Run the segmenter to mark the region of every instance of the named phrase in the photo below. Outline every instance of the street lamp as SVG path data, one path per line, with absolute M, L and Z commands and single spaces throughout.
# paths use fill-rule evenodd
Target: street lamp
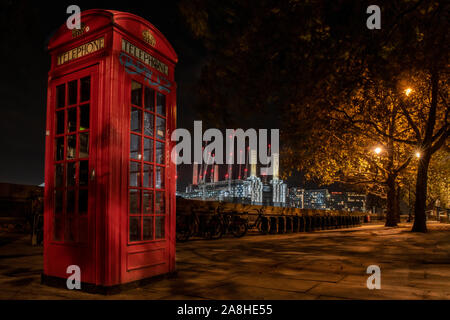
M 408 88 L 404 90 L 406 96 L 409 96 L 413 90 L 411 89 L 413 88 L 409 88 L 408 86 Z
M 380 147 L 376 147 L 374 150 L 374 151 L 376 154 L 380 154 L 382 150 Z
M 421 156 L 421 153 L 417 151 L 415 154 L 416 158 L 418 158 L 418 160 Z

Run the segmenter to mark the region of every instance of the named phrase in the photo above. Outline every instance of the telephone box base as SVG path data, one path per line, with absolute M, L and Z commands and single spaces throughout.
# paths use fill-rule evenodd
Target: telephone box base
M 173 278 L 177 276 L 177 271 L 173 272 L 159 275 L 138 280 L 127 283 L 110 286 L 96 285 L 89 283 L 81 282 L 81 287 L 80 291 L 95 294 L 108 295 L 112 295 L 121 293 L 121 292 L 144 286 L 148 285 L 157 281 L 164 279 Z M 48 286 L 57 288 L 61 288 L 69 290 L 67 287 L 67 279 L 46 275 L 43 272 L 41 275 L 41 283 Z M 77 291 L 77 289 L 73 289 L 73 291 Z

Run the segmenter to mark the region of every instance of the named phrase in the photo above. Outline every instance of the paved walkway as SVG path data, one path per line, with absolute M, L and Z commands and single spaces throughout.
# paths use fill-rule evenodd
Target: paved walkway
M 40 275 L 42 271 L 42 248 L 28 246 L 27 238 L 4 234 L 0 236 L 0 299 L 450 299 L 450 224 L 430 224 L 428 234 L 416 234 L 409 232 L 410 225 L 403 224 L 398 228 L 385 228 L 380 225 L 368 225 L 358 228 L 280 235 L 250 235 L 240 239 L 229 238 L 213 241 L 198 240 L 177 244 L 177 277 L 159 280 L 144 287 L 134 289 L 111 296 L 105 296 L 49 287 L 40 284 Z M 366 267 L 373 264 L 381 267 L 381 290 L 368 290 L 366 286 Z

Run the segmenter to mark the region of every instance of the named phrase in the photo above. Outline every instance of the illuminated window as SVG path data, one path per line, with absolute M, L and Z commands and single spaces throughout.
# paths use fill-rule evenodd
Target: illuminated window
M 165 218 L 166 208 L 165 169 L 166 145 L 165 141 L 166 123 L 166 96 L 136 81 L 132 81 L 131 86 L 130 121 L 130 148 L 128 192 L 129 206 L 128 212 L 129 234 L 129 241 L 133 242 L 157 240 L 165 238 Z
M 55 117 L 54 130 L 55 134 L 54 157 L 54 168 L 53 231 L 52 237 L 54 241 L 69 242 L 87 242 L 87 234 L 88 194 L 90 117 L 91 83 L 91 77 L 87 76 L 80 79 L 76 79 L 56 86 Z

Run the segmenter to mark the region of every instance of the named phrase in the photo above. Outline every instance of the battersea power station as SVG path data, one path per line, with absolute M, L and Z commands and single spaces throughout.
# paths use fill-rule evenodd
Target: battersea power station
M 219 165 L 210 165 L 193 163 L 192 184 L 188 185 L 185 193 L 181 194 L 184 198 L 191 199 L 218 201 L 222 201 L 247 204 L 274 206 L 286 206 L 287 185 L 283 180 L 279 179 L 279 154 L 273 154 L 273 176 L 267 175 L 257 176 L 256 152 L 251 149 L 250 156 L 252 159 L 250 162 L 250 174 L 248 174 L 249 161 L 245 161 L 244 165 L 228 165 L 224 179 L 219 179 L 220 174 Z

